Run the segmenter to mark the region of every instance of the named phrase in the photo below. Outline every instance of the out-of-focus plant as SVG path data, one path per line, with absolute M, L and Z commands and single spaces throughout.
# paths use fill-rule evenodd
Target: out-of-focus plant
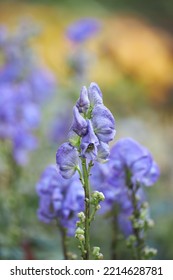
M 37 148 L 38 144 L 36 133 L 39 127 L 41 119 L 41 105 L 52 94 L 55 89 L 55 81 L 53 76 L 50 71 L 40 66 L 30 45 L 31 38 L 36 35 L 34 31 L 27 28 L 26 24 L 21 24 L 15 32 L 11 33 L 3 25 L 0 29 L 0 116 L 0 152 L 4 160 L 1 164 L 0 168 L 1 178 L 1 184 L 3 188 L 3 192 L 7 193 L 9 203 L 2 202 L 2 212 L 7 208 L 11 215 L 10 219 L 7 218 L 5 228 L 9 232 L 8 237 L 11 238 L 10 243 L 18 244 L 22 244 L 22 228 L 21 224 L 23 219 L 20 210 L 24 202 L 22 198 L 22 191 L 19 186 L 22 173 L 29 161 L 29 155 L 31 151 Z M 5 246 L 4 241 L 1 245 Z
M 66 239 L 66 235 L 74 235 L 75 221 L 77 227 L 75 232 L 75 236 L 78 241 L 82 259 L 101 259 L 103 256 L 98 246 L 91 249 L 91 244 L 90 227 L 98 210 L 110 220 L 112 225 L 111 258 L 117 259 L 117 247 L 119 228 L 127 238 L 126 243 L 131 250 L 131 258 L 136 259 L 150 259 L 156 255 L 156 250 L 146 245 L 146 233 L 149 228 L 153 226 L 153 222 L 150 218 L 149 211 L 149 206 L 147 202 L 144 187 L 152 186 L 158 179 L 160 172 L 158 166 L 147 149 L 131 138 L 120 139 L 112 148 L 109 155 L 109 148 L 108 144 L 113 138 L 115 134 L 115 123 L 113 115 L 103 104 L 102 94 L 97 84 L 91 83 L 89 89 L 83 86 L 80 95 L 73 109 L 73 121 L 69 133 L 69 141 L 64 143 L 58 148 L 56 156 L 57 169 L 49 167 L 45 172 L 40 182 L 37 186 L 37 191 L 40 198 L 40 204 L 38 212 L 39 218 L 44 222 L 48 222 L 53 219 L 58 220 L 58 224 L 63 235 L 63 246 L 64 256 L 66 259 L 72 257 L 68 250 Z M 77 191 L 74 187 L 72 192 L 71 181 L 74 178 Z M 94 191 L 91 192 L 90 181 Z M 83 192 L 77 193 L 83 187 Z M 84 203 L 80 205 L 78 199 Z M 67 199 L 70 206 L 66 206 Z M 79 177 L 76 177 L 77 170 Z M 102 200 L 102 207 L 99 205 Z M 64 190 L 63 194 L 61 188 Z
M 135 259 L 149 259 L 156 254 L 156 250 L 148 247 L 145 245 L 146 231 L 153 226 L 153 222 L 150 218 L 149 213 L 149 206 L 146 201 L 146 197 L 144 187 L 152 186 L 158 179 L 160 173 L 157 165 L 153 159 L 149 151 L 131 138 L 122 138 L 113 146 L 110 152 L 110 158 L 109 162 L 102 166 L 98 165 L 94 167 L 92 178 L 92 186 L 95 188 L 99 186 L 99 190 L 102 191 L 105 197 L 102 208 L 102 214 L 109 218 L 112 224 L 112 231 L 111 256 L 113 259 L 117 258 L 116 251 L 117 242 L 119 242 L 118 237 L 118 226 L 122 232 L 123 232 L 127 239 L 127 245 L 132 251 L 131 257 Z

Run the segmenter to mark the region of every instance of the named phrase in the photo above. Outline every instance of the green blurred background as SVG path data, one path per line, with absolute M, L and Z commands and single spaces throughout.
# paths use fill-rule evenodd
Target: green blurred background
M 38 199 L 35 191 L 35 187 L 41 173 L 48 164 L 55 162 L 55 155 L 58 144 L 50 142 L 48 137 L 49 127 L 64 104 L 70 102 L 71 108 L 79 94 L 81 85 L 88 85 L 92 81 L 97 82 L 102 90 L 105 104 L 115 114 L 117 133 L 115 140 L 125 136 L 133 137 L 149 149 L 160 167 L 161 175 L 159 182 L 146 192 L 149 198 L 151 215 L 155 222 L 155 226 L 148 235 L 148 243 L 158 249 L 157 259 L 173 259 L 173 251 L 172 233 L 173 227 L 173 174 L 172 170 L 173 162 L 172 152 L 173 132 L 172 126 L 173 112 L 173 40 L 172 32 L 173 20 L 173 1 L 156 0 L 150 1 L 129 0 L 67 1 L 48 0 L 32 1 L 0 1 L 0 24 L 7 25 L 11 30 L 15 29 L 21 20 L 26 19 L 39 27 L 40 31 L 39 35 L 31 41 L 31 46 L 35 52 L 40 63 L 50 69 L 54 74 L 58 83 L 57 92 L 42 108 L 42 121 L 38 133 L 40 144 L 37 150 L 31 154 L 27 168 L 23 168 L 18 179 L 17 191 L 10 186 L 12 190 L 5 190 L 1 179 L 0 212 L 0 240 L 1 246 L 0 259 L 62 259 L 60 236 L 56 227 L 40 223 L 37 219 L 36 213 L 38 205 Z M 68 55 L 72 50 L 72 46 L 65 36 L 65 30 L 74 21 L 84 17 L 93 17 L 101 21 L 101 30 L 86 42 L 83 47 L 91 55 L 86 74 L 82 79 L 76 81 L 74 70 L 68 65 Z M 109 250 L 110 244 L 107 223 L 98 217 L 92 233 L 94 242 L 101 246 L 105 257 L 109 259 Z M 119 259 L 125 259 L 128 255 L 121 241 L 119 247 L 118 255 Z M 13 200 L 19 201 L 22 207 L 13 209 Z M 0 163 L 3 167 L 5 160 L 1 156 Z M 77 244 L 71 242 L 72 249 Z

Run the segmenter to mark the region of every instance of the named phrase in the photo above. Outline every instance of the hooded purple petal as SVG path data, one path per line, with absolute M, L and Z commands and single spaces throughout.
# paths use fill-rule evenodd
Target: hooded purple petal
M 73 121 L 71 129 L 75 132 L 80 136 L 84 136 L 87 132 L 87 123 L 86 121 L 79 112 L 77 107 L 75 105 L 73 108 Z
M 115 121 L 113 116 L 111 112 L 103 105 L 99 105 L 95 106 L 92 113 L 93 115 L 92 119 L 92 123 L 94 128 L 94 131 L 100 141 L 107 143 L 113 140 L 114 137 L 116 132 L 115 129 Z
M 79 99 L 77 101 L 76 106 L 78 109 L 80 113 L 85 113 L 88 109 L 90 105 L 90 103 L 88 97 L 88 92 L 86 87 L 84 85 L 81 90 Z
M 96 83 L 92 82 L 89 87 L 88 91 L 88 95 L 91 106 L 93 107 L 100 104 L 103 104 L 102 93 L 99 87 Z
M 78 152 L 76 148 L 70 145 L 72 144 L 69 143 L 65 143 L 61 145 L 57 151 L 56 156 L 56 162 L 59 167 L 60 173 L 61 174 L 63 178 L 68 179 L 72 177 L 76 171 L 76 167 L 78 166 Z
M 160 175 L 160 171 L 158 165 L 156 164 L 157 163 L 153 161 L 151 166 L 147 173 L 141 178 L 141 183 L 146 186 L 152 186 L 158 179 Z
M 96 159 L 97 155 L 97 147 L 99 144 L 98 138 L 96 136 L 93 129 L 92 124 L 90 120 L 88 120 L 88 131 L 86 135 L 82 138 L 81 147 L 81 153 L 82 157 L 85 157 L 91 160 L 92 160 Z

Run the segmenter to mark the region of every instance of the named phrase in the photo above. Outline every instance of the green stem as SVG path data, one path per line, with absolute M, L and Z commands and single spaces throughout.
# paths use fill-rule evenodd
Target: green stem
M 62 247 L 64 258 L 64 260 L 68 260 L 69 259 L 67 247 L 68 247 L 68 241 L 67 234 L 67 230 L 58 223 L 58 226 L 60 230 L 61 234 L 62 243 Z
M 87 159 L 83 158 L 81 159 L 82 163 L 82 170 L 84 183 L 85 201 L 85 234 L 84 232 L 85 240 L 85 253 L 84 258 L 85 260 L 89 260 L 90 256 L 90 190 L 89 181 L 89 177 L 86 160 Z
M 144 247 L 145 243 L 144 245 L 144 240 L 141 236 L 141 229 L 138 227 L 133 227 L 134 234 L 136 238 L 136 259 L 140 260 L 141 258 L 142 260 L 142 251 Z M 137 224 L 140 218 L 140 210 L 138 208 L 138 202 L 136 198 L 136 192 L 138 188 L 134 189 L 132 186 L 131 190 L 132 188 L 132 202 L 134 210 L 133 211 L 133 215 L 136 222 L 137 220 Z
M 118 237 L 117 236 L 118 232 L 117 228 L 118 230 L 117 219 L 117 208 L 115 204 L 112 210 L 111 224 L 112 226 L 112 232 L 111 249 L 111 259 L 114 260 L 118 259 L 117 254 Z

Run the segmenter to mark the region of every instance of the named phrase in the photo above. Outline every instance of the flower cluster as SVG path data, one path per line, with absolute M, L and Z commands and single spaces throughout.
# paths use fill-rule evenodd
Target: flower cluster
M 79 162 L 79 157 L 85 158 L 89 161 L 104 161 L 108 159 L 109 153 L 109 147 L 108 143 L 114 138 L 115 134 L 115 121 L 113 116 L 111 112 L 104 106 L 102 96 L 100 89 L 96 83 L 91 83 L 89 89 L 84 86 L 81 90 L 80 96 L 76 104 L 73 109 L 73 121 L 70 129 L 69 136 L 69 141 L 61 145 L 58 150 L 56 156 L 56 162 L 59 167 L 61 175 L 65 178 L 70 178 L 75 172 L 78 168 Z
M 22 26 L 15 34 L 9 34 L 5 28 L 1 27 L 0 32 L 0 55 L 1 59 L 0 80 L 0 139 L 8 139 L 12 142 L 13 156 L 17 164 L 22 165 L 27 164 L 27 153 L 28 151 L 36 148 L 37 144 L 37 139 L 32 135 L 32 131 L 37 128 L 40 122 L 40 105 L 45 98 L 55 89 L 55 82 L 50 72 L 38 66 L 35 59 L 29 43 L 32 33 Z
M 102 206 L 102 212 L 112 211 L 111 210 L 115 204 L 119 206 L 120 211 L 118 215 L 118 220 L 120 227 L 126 235 L 132 234 L 132 227 L 129 218 L 132 214 L 134 210 L 132 203 L 129 196 L 132 190 L 137 188 L 136 195 L 138 199 L 138 210 L 142 205 L 145 200 L 146 200 L 144 191 L 143 186 L 152 186 L 158 179 L 160 173 L 158 166 L 147 149 L 132 139 L 130 138 L 123 138 L 116 142 L 116 144 L 112 147 L 109 160 L 106 164 L 100 165 L 98 164 L 94 166 L 93 170 L 93 174 L 91 177 L 93 187 L 99 187 L 99 191 L 102 191 L 105 196 L 105 199 Z
M 67 234 L 70 236 L 74 235 L 77 219 L 78 219 L 77 214 L 84 209 L 84 192 L 81 186 L 79 179 L 75 176 L 68 180 L 63 179 L 56 167 L 53 165 L 51 165 L 46 168 L 41 177 L 37 185 L 37 193 L 39 197 L 39 203 L 38 216 L 39 220 L 46 223 L 50 223 L 52 220 L 56 219 L 61 226 L 67 229 Z

